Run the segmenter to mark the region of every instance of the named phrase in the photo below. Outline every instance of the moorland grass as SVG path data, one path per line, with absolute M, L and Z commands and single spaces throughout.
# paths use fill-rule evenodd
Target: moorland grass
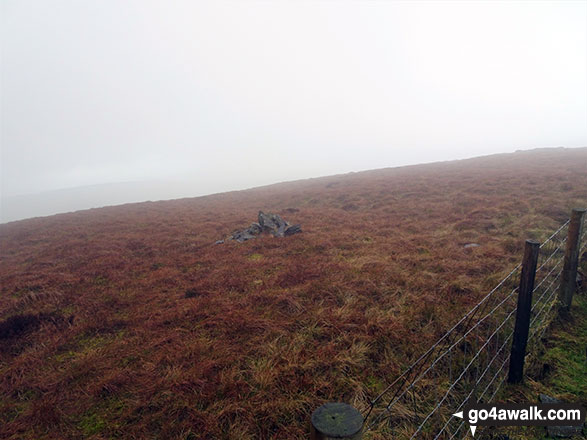
M 364 410 L 372 397 L 394 378 L 520 261 L 524 238 L 543 239 L 564 221 L 572 207 L 587 205 L 587 148 L 541 150 L 427 165 L 386 169 L 293 182 L 199 198 L 131 204 L 0 224 L 0 321 L 4 326 L 14 315 L 62 316 L 63 320 L 49 320 L 0 341 L 0 439 L 71 439 L 86 438 L 169 439 L 298 439 L 308 437 L 308 418 L 314 408 L 329 400 L 346 401 Z M 290 222 L 301 223 L 304 233 L 282 239 L 263 237 L 244 243 L 212 244 L 254 220 L 259 210 L 278 213 Z M 571 374 L 560 378 L 570 392 L 582 392 Z M 479 243 L 480 247 L 464 248 L 466 243 Z

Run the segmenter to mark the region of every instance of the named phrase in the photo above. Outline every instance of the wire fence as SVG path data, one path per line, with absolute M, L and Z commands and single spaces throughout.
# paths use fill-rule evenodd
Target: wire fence
M 462 410 L 470 402 L 490 402 L 498 392 L 506 379 L 514 330 L 520 276 L 522 267 L 521 263 L 507 275 L 430 348 L 372 400 L 365 414 L 364 432 L 377 428 L 389 434 L 391 438 L 440 439 L 465 438 L 470 434 L 464 420 L 451 415 Z M 528 350 L 542 337 L 553 317 L 563 267 L 569 220 L 541 244 L 534 286 L 528 346 Z M 581 253 L 585 250 L 585 230 L 580 242 L 582 246 Z

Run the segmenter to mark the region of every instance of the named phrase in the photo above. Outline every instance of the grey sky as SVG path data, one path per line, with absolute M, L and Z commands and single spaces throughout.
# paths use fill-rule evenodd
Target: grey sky
M 55 189 L 111 182 L 161 179 L 193 181 L 194 195 L 300 178 L 548 146 L 587 146 L 587 2 L 431 2 L 323 1 L 260 2 L 3 0 L 1 14 L 1 185 L 3 197 Z

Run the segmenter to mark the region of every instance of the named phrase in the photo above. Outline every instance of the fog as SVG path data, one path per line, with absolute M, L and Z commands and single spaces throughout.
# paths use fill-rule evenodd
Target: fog
M 1 52 L 0 106 L 1 221 L 127 202 L 200 195 L 290 180 L 378 168 L 462 158 L 548 146 L 587 146 L 587 2 L 442 2 L 314 1 L 264 2 L 2 0 L 0 24 Z

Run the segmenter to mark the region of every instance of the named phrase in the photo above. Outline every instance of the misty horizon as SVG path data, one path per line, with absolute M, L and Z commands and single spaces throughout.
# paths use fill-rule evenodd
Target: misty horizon
M 1 220 L 23 216 L 11 212 L 11 201 L 78 188 L 124 182 L 165 182 L 149 194 L 111 194 L 67 205 L 72 210 L 146 200 L 197 196 L 349 172 L 453 160 L 545 147 L 583 147 L 587 143 L 587 2 L 509 2 L 505 3 L 423 2 L 199 2 L 107 1 L 97 4 L 60 0 L 51 1 L 2 1 L 0 24 L 2 59 L 0 70 Z M 29 214 L 35 212 L 38 199 L 25 208 Z
M 306 178 L 284 181 L 272 182 L 249 187 L 229 188 L 222 188 L 215 191 L 199 191 L 197 183 L 185 181 L 158 180 L 115 182 L 49 190 L 44 192 L 3 197 L 0 201 L 0 223 L 4 223 L 32 218 L 110 206 L 119 206 L 125 204 L 202 197 L 237 191 L 242 191 L 275 185 L 358 173 L 386 169 L 390 169 L 440 164 L 476 158 L 465 157 L 460 159 L 410 164 L 366 170 L 352 170 L 347 172 L 324 176 L 314 176 Z M 565 149 L 567 147 L 545 147 L 526 150 L 515 149 L 514 153 L 527 153 Z M 512 153 L 497 153 L 481 157 L 506 155 Z

